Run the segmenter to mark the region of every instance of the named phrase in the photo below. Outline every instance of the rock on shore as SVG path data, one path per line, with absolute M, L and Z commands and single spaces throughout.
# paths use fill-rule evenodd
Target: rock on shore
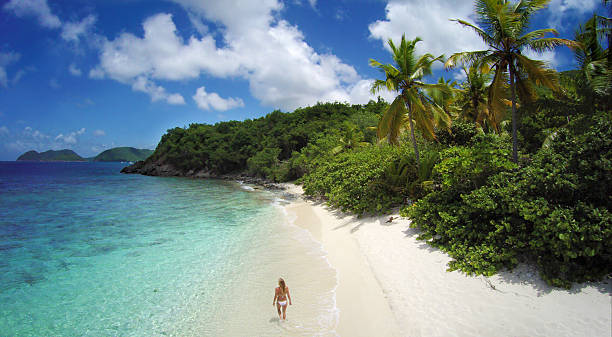
M 179 176 L 183 177 L 206 178 L 216 177 L 207 170 L 194 170 L 184 171 L 174 167 L 173 165 L 166 163 L 162 163 L 151 161 L 148 162 L 144 161 L 139 161 L 131 165 L 124 167 L 121 171 L 121 173 L 134 174 L 139 174 L 153 176 Z
M 132 174 L 139 174 L 151 176 L 160 176 L 169 177 L 173 176 L 180 177 L 203 178 L 209 178 L 239 181 L 248 184 L 258 185 L 268 189 L 284 190 L 284 187 L 280 185 L 265 179 L 251 176 L 245 173 L 239 173 L 219 175 L 212 172 L 206 169 L 196 170 L 193 169 L 186 171 L 177 168 L 170 164 L 151 161 L 138 161 L 131 165 L 124 167 L 121 171 L 121 173 Z

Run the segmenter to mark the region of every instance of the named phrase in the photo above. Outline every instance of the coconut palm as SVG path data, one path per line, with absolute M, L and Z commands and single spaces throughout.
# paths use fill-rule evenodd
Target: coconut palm
M 496 110 L 490 108 L 488 100 L 488 87 L 492 80 L 494 74 L 488 69 L 480 69 L 474 65 L 462 68 L 465 74 L 466 79 L 460 86 L 455 104 L 462 118 L 478 125 L 483 131 L 491 129 L 498 133 L 500 124 L 504 116 L 503 111 Z M 504 100 L 505 105 L 509 105 L 509 100 Z
M 417 37 L 413 40 L 406 40 L 404 34 L 398 47 L 389 39 L 388 43 L 392 53 L 394 64 L 383 64 L 370 58 L 370 65 L 382 71 L 385 75 L 385 80 L 375 80 L 371 89 L 374 94 L 383 88 L 398 92 L 398 95 L 384 113 L 378 125 L 378 135 L 379 139 L 387 138 L 388 142 L 395 145 L 399 144 L 399 136 L 408 123 L 418 166 L 419 164 L 419 154 L 415 134 L 415 127 L 422 131 L 423 136 L 430 138 L 435 138 L 434 128 L 440 124 L 450 125 L 450 118 L 441 107 L 437 105 L 425 90 L 437 90 L 449 92 L 448 86 L 444 84 L 428 84 L 421 81 L 424 76 L 431 74 L 431 66 L 436 61 L 442 62 L 443 55 L 436 57 L 428 53 L 417 57 L 415 51 L 415 46 L 421 39 Z
M 497 114 L 505 112 L 504 95 L 508 80 L 511 89 L 513 161 L 518 162 L 517 120 L 516 111 L 517 92 L 522 103 L 528 103 L 534 100 L 536 95 L 532 84 L 545 86 L 555 91 L 559 88 L 557 73 L 548 67 L 545 62 L 531 59 L 522 54 L 522 50 L 531 50 L 539 53 L 552 50 L 558 46 L 564 45 L 573 48 L 579 47 L 579 43 L 571 40 L 554 37 L 544 37 L 548 34 L 558 35 L 557 30 L 550 28 L 527 32 L 530 17 L 537 11 L 545 7 L 551 0 L 523 0 L 516 2 L 505 0 L 475 0 L 475 7 L 478 26 L 463 20 L 457 19 L 452 20 L 474 31 L 489 47 L 485 50 L 455 53 L 446 62 L 446 68 L 452 68 L 460 64 L 465 64 L 483 69 L 491 68 L 494 74 L 489 90 L 488 97 L 490 108 Z
M 457 97 L 456 96 L 459 91 L 457 88 L 457 81 L 447 80 L 443 77 L 438 78 L 438 84 L 441 86 L 446 86 L 445 90 L 440 90 L 438 87 L 427 89 L 425 91 L 433 101 L 436 104 L 440 107 L 445 111 L 447 115 L 452 115 L 454 111 L 454 104 Z

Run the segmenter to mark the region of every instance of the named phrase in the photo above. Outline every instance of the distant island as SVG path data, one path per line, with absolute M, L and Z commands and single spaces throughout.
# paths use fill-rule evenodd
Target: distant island
M 26 152 L 18 157 L 16 161 L 73 161 L 77 162 L 81 161 L 106 162 L 117 162 L 124 161 L 128 162 L 145 160 L 147 158 L 153 153 L 153 150 L 145 149 L 138 149 L 131 147 L 118 147 L 106 150 L 94 157 L 86 158 L 82 157 L 73 151 L 68 149 L 58 150 L 51 150 L 40 153 L 34 150 Z
M 150 156 L 153 152 L 153 150 L 145 149 L 138 149 L 131 147 L 118 147 L 109 149 L 102 152 L 93 158 L 92 161 L 112 162 L 119 161 L 130 161 L 134 162 L 144 160 Z
M 25 153 L 18 157 L 16 161 L 87 161 L 88 159 L 82 157 L 73 151 L 68 149 L 65 149 L 57 151 L 51 150 L 39 153 L 33 150 Z

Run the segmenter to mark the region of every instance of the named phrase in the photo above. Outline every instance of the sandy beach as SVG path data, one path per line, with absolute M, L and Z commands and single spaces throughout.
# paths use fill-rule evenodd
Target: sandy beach
M 337 270 L 338 284 L 336 291 L 339 319 L 336 331 L 342 336 L 612 336 L 611 281 L 576 285 L 570 290 L 548 287 L 533 268 L 525 266 L 487 278 L 481 276 L 473 277 L 457 272 L 446 272 L 450 258 L 444 253 L 417 240 L 417 232 L 409 227 L 410 221 L 395 214 L 377 217 L 358 218 L 330 208 L 323 204 L 298 199 L 285 207 L 287 211 L 296 216 L 295 224 L 309 230 L 315 239 L 321 242 L 331 265 Z M 301 187 L 287 184 L 290 193 L 301 195 Z M 390 216 L 394 217 L 392 222 L 386 223 Z

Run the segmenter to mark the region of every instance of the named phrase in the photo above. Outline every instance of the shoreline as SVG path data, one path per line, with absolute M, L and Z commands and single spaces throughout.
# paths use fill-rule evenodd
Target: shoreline
M 321 243 L 333 268 L 338 272 L 338 283 L 336 291 L 339 316 L 337 331 L 340 336 L 541 336 L 608 336 L 612 335 L 611 280 L 578 284 L 567 290 L 548 286 L 533 267 L 522 265 L 511 271 L 505 271 L 491 277 L 469 276 L 456 271 L 446 272 L 449 256 L 417 239 L 417 230 L 409 228 L 410 221 L 396 214 L 358 218 L 327 207 L 323 204 L 302 199 L 302 187 L 292 184 L 282 184 L 287 192 L 300 197 L 284 207 L 296 216 L 295 224 L 310 231 L 314 239 Z M 393 221 L 386 223 L 390 216 L 394 217 Z
M 295 216 L 294 224 L 299 227 L 308 230 L 314 239 L 321 243 L 331 266 L 336 270 L 337 284 L 335 291 L 338 314 L 336 333 L 340 336 L 402 336 L 394 314 L 391 309 L 383 289 L 372 270 L 367 259 L 362 253 L 358 244 L 353 238 L 340 231 L 335 230 L 336 225 L 340 225 L 333 215 L 321 205 L 302 200 L 301 197 L 284 206 L 287 212 Z M 286 192 L 294 195 L 301 196 L 301 187 L 285 183 Z

